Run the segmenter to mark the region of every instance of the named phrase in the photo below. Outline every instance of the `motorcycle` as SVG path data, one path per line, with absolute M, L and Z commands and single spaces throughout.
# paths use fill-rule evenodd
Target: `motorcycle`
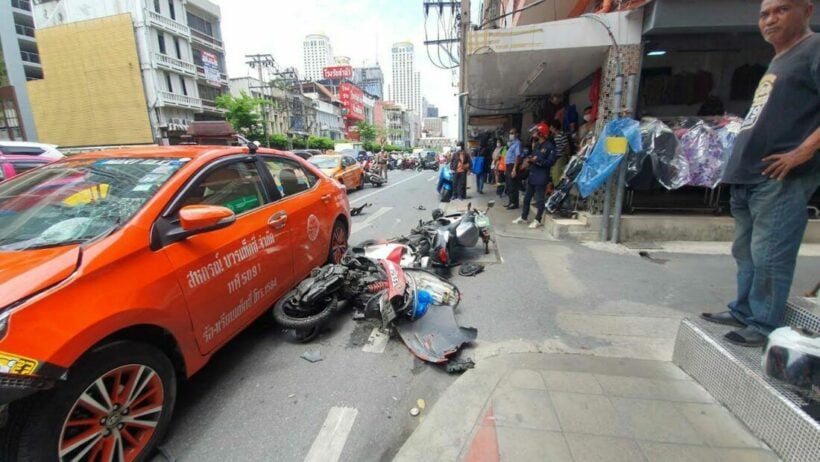
M 299 331 L 301 341 L 310 341 L 333 314 L 349 307 L 356 312 L 355 318 L 377 320 L 385 328 L 400 320 L 413 321 L 425 315 L 430 304 L 455 306 L 462 297 L 456 286 L 436 275 L 420 269 L 403 269 L 395 262 L 387 259 L 377 260 L 348 253 L 340 264 L 330 264 L 314 269 L 309 277 L 301 282 L 274 305 L 272 312 L 274 320 L 285 328 Z
M 370 183 L 376 187 L 380 187 L 387 182 L 384 177 L 370 169 L 365 171 L 364 175 L 365 181 Z
M 354 255 L 379 260 L 389 260 L 400 265 L 403 268 L 419 268 L 426 269 L 431 267 L 431 260 L 429 256 L 430 247 L 429 242 L 416 236 L 402 237 L 385 240 L 367 240 L 351 247 L 350 252 Z
M 463 213 L 440 216 L 434 219 L 437 226 L 435 230 L 436 234 L 433 247 L 431 251 L 434 263 L 444 266 L 453 265 L 453 254 L 457 247 L 470 248 L 475 246 L 480 239 L 484 245 L 484 253 L 489 254 L 489 243 L 491 239 L 489 218 L 487 214 L 494 205 L 495 201 L 489 201 L 486 211 L 482 211 L 472 207 L 471 203 L 467 206 L 467 211 Z
M 439 177 L 437 187 L 437 191 L 439 194 L 439 198 L 440 202 L 445 203 L 450 202 L 453 193 L 454 185 L 454 176 L 452 171 L 448 165 L 444 163 L 439 170 Z

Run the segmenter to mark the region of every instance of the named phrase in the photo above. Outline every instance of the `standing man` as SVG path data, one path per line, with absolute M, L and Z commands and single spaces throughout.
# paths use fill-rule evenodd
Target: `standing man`
M 387 167 L 388 159 L 388 155 L 383 145 L 380 151 L 377 156 L 378 174 L 384 178 L 386 183 L 388 179 Z
M 534 229 L 540 227 L 545 207 L 546 188 L 550 180 L 550 169 L 556 161 L 556 149 L 551 136 L 549 127 L 545 122 L 541 122 L 531 129 L 537 144 L 531 154 L 522 161 L 520 168 L 529 170 L 527 185 L 521 216 L 513 221 L 514 224 L 526 223 L 529 216 L 531 200 L 535 198 L 537 211 L 535 219 L 530 223 L 529 228 Z
M 520 161 L 521 153 L 521 143 L 518 137 L 518 133 L 516 129 L 512 128 L 509 133 L 509 144 L 505 159 L 504 158 L 506 177 L 506 191 L 510 201 L 504 207 L 508 209 L 515 209 L 519 208 L 520 179 L 516 177 L 519 172 L 515 169 Z
M 807 223 L 807 204 L 820 183 L 820 37 L 808 28 L 813 11 L 812 0 L 762 0 L 759 27 L 765 40 L 773 45 L 776 54 L 760 82 L 726 168 L 723 182 L 731 185 L 731 208 L 735 221 L 735 237 L 732 252 L 737 264 L 737 297 L 729 305 L 729 311 L 702 314 L 705 320 L 739 328 L 725 335 L 728 341 L 745 346 L 761 346 L 772 330 L 782 325 L 786 301 L 789 295 L 799 248 Z

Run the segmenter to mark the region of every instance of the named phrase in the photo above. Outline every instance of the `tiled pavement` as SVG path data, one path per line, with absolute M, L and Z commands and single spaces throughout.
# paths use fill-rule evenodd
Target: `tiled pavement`
M 436 404 L 432 412 L 406 443 L 395 460 L 459 460 L 467 462 L 490 461 L 698 461 L 777 461 L 776 456 L 700 386 L 670 362 L 595 357 L 579 355 L 530 354 L 507 355 L 486 360 L 460 378 Z

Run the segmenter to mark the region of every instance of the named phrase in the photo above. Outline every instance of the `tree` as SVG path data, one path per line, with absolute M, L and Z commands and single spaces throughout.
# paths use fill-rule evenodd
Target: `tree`
M 259 138 L 263 131 L 262 126 L 262 117 L 259 111 L 261 107 L 271 103 L 266 100 L 249 96 L 245 92 L 241 92 L 240 97 L 234 97 L 229 94 L 221 95 L 216 98 L 216 106 L 226 110 L 226 118 L 237 132 L 250 138 Z
M 356 124 L 359 131 L 360 138 L 363 143 L 371 143 L 375 141 L 378 134 L 377 129 L 374 125 L 366 121 L 363 121 Z

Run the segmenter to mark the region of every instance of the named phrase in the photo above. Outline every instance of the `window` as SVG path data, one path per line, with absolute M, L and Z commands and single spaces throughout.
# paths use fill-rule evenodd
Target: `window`
M 280 195 L 285 197 L 303 192 L 308 190 L 316 183 L 317 178 L 308 172 L 306 172 L 295 162 L 277 158 L 266 158 L 264 161 L 272 177 Z
M 183 76 L 179 76 L 180 85 L 182 90 L 183 95 L 187 96 L 188 94 L 186 84 Z
M 174 37 L 174 42 L 176 53 L 176 55 L 178 59 L 182 59 L 182 57 L 179 39 L 178 37 Z
M 161 14 L 160 2 L 159 0 L 155 0 L 153 1 L 154 7 L 154 11 Z
M 169 10 L 170 15 L 171 19 L 176 19 L 175 13 L 174 0 L 168 0 Z
M 157 34 L 159 50 L 161 54 L 167 54 L 166 51 L 166 47 L 165 40 L 163 32 L 159 31 Z
M 24 162 L 12 162 L 15 172 L 18 175 L 30 170 L 43 166 L 46 163 L 42 162 L 28 162 L 22 161 Z
M 45 153 L 44 149 L 38 147 L 16 146 L 2 146 L 0 149 L 0 153 L 6 154 L 23 155 L 35 155 L 35 156 Z
M 186 194 L 181 202 L 182 206 L 201 204 L 222 206 L 230 209 L 238 215 L 255 209 L 266 203 L 262 183 L 254 162 L 237 162 L 215 168 L 203 178 L 190 190 Z
M 164 74 L 166 81 L 167 87 L 167 91 L 173 93 L 173 87 L 171 77 L 169 73 L 165 72 Z

